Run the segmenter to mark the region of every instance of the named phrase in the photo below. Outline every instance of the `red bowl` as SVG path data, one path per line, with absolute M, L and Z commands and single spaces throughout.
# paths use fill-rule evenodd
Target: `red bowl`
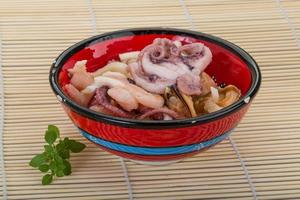
M 162 162 L 178 160 L 195 154 L 225 139 L 229 134 L 237 125 L 245 114 L 258 90 L 261 82 L 261 75 L 258 66 L 254 60 L 249 54 L 239 47 L 229 42 L 211 35 L 193 31 L 184 30 L 169 28 L 145 28 L 143 29 L 130 29 L 107 33 L 89 38 L 78 43 L 65 50 L 54 62 L 50 71 L 50 83 L 52 88 L 58 99 L 62 104 L 66 112 L 75 125 L 79 128 L 81 134 L 91 141 L 97 144 L 103 149 L 116 155 L 134 160 L 153 162 Z M 68 75 L 67 69 L 72 68 L 77 61 L 83 60 L 87 60 L 87 70 L 92 72 L 103 66 L 110 60 L 118 58 L 118 54 L 125 52 L 141 50 L 147 45 L 151 43 L 156 38 L 168 38 L 172 40 L 179 40 L 184 43 L 199 42 L 203 43 L 211 49 L 213 56 L 213 60 L 206 70 L 208 74 L 215 77 L 218 84 L 232 84 L 238 87 L 242 93 L 242 98 L 237 102 L 219 111 L 213 113 L 198 117 L 179 120 L 165 121 L 158 121 L 127 119 L 111 116 L 95 112 L 79 105 L 72 101 L 64 92 L 62 87 L 70 81 Z

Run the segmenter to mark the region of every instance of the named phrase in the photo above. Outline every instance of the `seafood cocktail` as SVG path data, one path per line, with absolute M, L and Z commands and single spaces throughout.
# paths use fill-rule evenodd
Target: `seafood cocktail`
M 244 51 L 238 47 L 224 40 L 208 35 L 200 33 L 174 29 L 136 29 L 109 33 L 94 37 L 81 42 L 71 47 L 60 55 L 52 67 L 50 75 L 50 81 L 53 89 L 70 118 L 79 129 L 82 135 L 105 150 L 120 156 L 141 161 L 149 161 L 155 164 L 175 161 L 187 157 L 216 144 L 226 138 L 240 120 L 247 110 L 260 85 L 260 72 L 254 60 Z

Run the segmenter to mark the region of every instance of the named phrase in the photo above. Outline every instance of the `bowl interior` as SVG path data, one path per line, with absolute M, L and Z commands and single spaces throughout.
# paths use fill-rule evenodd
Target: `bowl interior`
M 141 50 L 147 45 L 152 43 L 155 38 L 168 38 L 172 40 L 180 40 L 184 44 L 186 43 L 199 42 L 203 43 L 211 49 L 213 55 L 213 59 L 210 65 L 205 70 L 209 75 L 214 76 L 218 84 L 232 84 L 238 87 L 244 96 L 251 86 L 251 72 L 246 63 L 237 55 L 221 44 L 214 43 L 213 41 L 205 40 L 205 38 L 195 38 L 190 36 L 165 33 L 159 33 L 139 34 L 137 35 L 132 33 L 128 35 L 122 35 L 97 39 L 89 43 L 83 48 L 76 52 L 70 57 L 65 62 L 59 73 L 59 85 L 61 88 L 70 81 L 68 74 L 67 69 L 72 68 L 77 61 L 87 60 L 87 70 L 92 72 L 106 65 L 107 62 L 111 60 L 118 60 L 118 55 L 125 52 Z

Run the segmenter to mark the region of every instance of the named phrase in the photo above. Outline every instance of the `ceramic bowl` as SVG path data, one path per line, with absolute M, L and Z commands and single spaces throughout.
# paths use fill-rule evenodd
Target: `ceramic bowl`
M 259 88 L 261 81 L 261 76 L 259 68 L 254 60 L 249 54 L 239 47 L 227 41 L 208 34 L 187 30 L 168 28 L 141 28 L 139 29 L 130 29 L 101 34 L 82 41 L 70 47 L 57 57 L 52 66 L 50 72 L 50 82 L 52 89 L 68 115 L 83 136 L 104 150 L 119 156 L 147 164 L 163 164 L 177 161 L 198 153 L 220 142 L 226 138 L 238 124 L 247 111 Z M 164 121 L 158 121 L 127 119 L 107 115 L 90 110 L 77 104 L 68 97 L 61 88 L 70 81 L 68 75 L 67 69 L 72 68 L 77 61 L 87 60 L 87 69 L 92 72 L 103 66 L 110 60 L 118 58 L 118 54 L 130 51 L 135 51 L 143 49 L 146 45 L 150 44 L 156 38 L 168 38 L 172 40 L 179 40 L 185 43 L 198 42 L 203 43 L 211 49 L 213 55 L 213 59 L 209 66 L 205 70 L 209 75 L 214 76 L 218 84 L 232 84 L 238 87 L 242 93 L 241 99 L 235 103 L 219 111 L 198 117 L 178 120 Z

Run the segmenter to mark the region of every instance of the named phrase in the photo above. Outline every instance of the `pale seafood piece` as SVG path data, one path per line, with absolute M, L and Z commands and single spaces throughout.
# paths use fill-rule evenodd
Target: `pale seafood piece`
M 181 75 L 183 75 L 187 73 L 191 73 L 191 71 L 189 69 L 184 63 L 180 62 L 179 62 L 175 64 L 168 62 L 163 62 L 158 65 L 160 65 L 166 68 L 167 69 L 172 71 L 175 72 L 177 77 Z
M 128 52 L 119 54 L 119 59 L 120 57 L 121 62 L 126 63 L 128 63 L 131 59 L 131 61 L 133 60 L 137 60 L 138 56 L 140 52 L 141 51 L 130 51 L 132 52 Z
M 101 75 L 104 77 L 108 77 L 113 78 L 118 80 L 123 81 L 127 83 L 128 81 L 127 77 L 123 74 L 119 72 L 116 72 L 109 71 L 105 72 Z
M 211 62 L 212 54 L 209 49 L 204 44 L 200 43 L 187 44 L 181 46 L 166 38 L 156 38 L 153 43 L 147 46 L 142 50 L 137 59 L 137 63 L 130 63 L 129 69 L 133 78 L 137 85 L 152 93 L 163 94 L 165 88 L 176 83 L 177 78 L 181 76 L 185 77 L 186 74 L 193 75 L 198 78 L 189 78 L 181 81 L 182 77 L 179 79 L 180 89 L 188 95 L 198 95 L 201 93 L 200 86 L 200 80 L 199 75 L 208 65 Z
M 95 96 L 96 104 L 98 104 L 102 106 L 106 109 L 113 113 L 112 115 L 115 116 L 127 118 L 131 118 L 134 116 L 133 113 L 130 113 L 123 110 L 116 105 L 109 99 L 107 94 L 108 88 L 109 87 L 104 86 L 103 87 L 97 88 L 96 93 L 95 91 Z
M 131 111 L 138 108 L 138 103 L 134 96 L 126 89 L 121 87 L 112 87 L 114 88 L 110 88 L 107 92 L 107 94 L 119 104 L 123 109 L 127 111 Z
M 125 87 L 136 99 L 139 103 L 147 107 L 152 108 L 161 108 L 164 104 L 164 99 L 159 95 L 154 94 L 150 93 L 139 87 L 135 85 L 131 84 L 126 84 L 126 87 Z
M 127 68 L 128 68 L 127 64 L 126 64 L 122 62 L 114 61 L 109 63 L 103 67 L 92 73 L 94 77 L 95 77 L 99 76 L 105 72 L 110 71 L 115 72 L 119 72 L 125 75 L 127 75 Z
M 73 73 L 73 74 L 71 78 L 70 83 L 74 86 L 79 90 L 81 91 L 82 90 L 86 88 L 86 87 L 94 82 L 94 78 L 90 73 L 84 72 L 77 72 Z
M 139 65 L 146 74 L 151 75 L 155 75 L 161 78 L 174 80 L 179 76 L 189 71 L 189 68 L 185 65 L 182 67 L 176 64 L 181 62 L 181 60 L 173 54 L 177 54 L 177 49 L 176 45 L 166 38 L 162 39 L 158 38 L 153 41 L 153 43 L 144 48 L 139 55 L 138 60 Z
M 125 87 L 125 83 L 122 81 L 118 80 L 114 78 L 102 76 L 99 76 L 94 78 L 94 82 L 90 85 L 85 88 L 85 89 L 81 91 L 86 94 L 93 93 L 96 89 L 101 87 L 104 86 L 108 86 L 109 88 L 116 87 Z
M 186 54 L 186 56 L 183 56 L 184 60 L 184 63 L 188 66 L 193 67 L 192 70 L 192 72 L 198 75 L 203 71 L 204 71 L 207 66 L 209 65 L 212 60 L 212 54 L 209 48 L 204 45 L 205 44 L 199 43 L 190 43 L 192 44 L 187 44 L 183 46 L 180 47 L 179 50 L 183 55 Z M 193 58 L 195 56 L 199 59 L 193 59 Z M 201 56 L 197 54 L 200 52 L 201 52 Z M 186 60 L 184 59 L 187 58 Z
M 201 95 L 205 95 L 209 93 L 211 91 L 211 87 L 217 87 L 217 84 L 215 82 L 207 73 L 203 72 L 200 75 L 201 88 L 202 92 L 201 90 Z
M 123 88 L 129 92 L 135 98 L 137 102 L 145 106 L 152 108 L 159 108 L 163 106 L 164 102 L 164 100 L 160 95 L 152 94 L 137 86 L 133 84 L 130 84 L 127 79 L 123 79 L 125 78 L 120 74 L 117 74 L 117 72 L 106 72 L 106 76 L 99 76 L 94 78 L 94 83 L 93 83 L 85 88 L 82 92 L 85 94 L 89 94 L 94 92 L 97 88 L 99 88 L 103 86 L 107 86 L 109 88 Z M 111 77 L 106 77 L 109 76 Z M 116 101 L 119 103 L 117 100 Z
M 89 102 L 93 96 L 93 93 L 88 94 L 84 94 L 81 92 L 75 87 L 71 84 L 68 84 L 64 86 L 64 88 L 68 96 L 78 104 L 85 107 L 89 104 Z
M 86 67 L 87 60 L 81 60 L 83 61 L 78 61 L 75 63 L 73 68 L 69 69 L 68 70 L 68 71 L 71 75 L 77 72 L 83 73 L 81 72 L 87 72 Z
M 165 79 L 155 76 L 151 75 L 147 75 L 142 72 L 138 64 L 139 63 L 134 62 L 129 64 L 129 70 L 132 77 L 136 83 L 136 84 L 140 86 L 144 89 L 150 92 L 158 94 L 163 94 L 165 90 L 165 88 L 176 83 L 176 80 L 173 80 Z
M 185 73 L 187 74 L 182 75 L 177 78 L 177 86 L 180 92 L 187 95 L 200 95 L 201 93 L 200 76 L 189 73 Z
M 94 82 L 93 77 L 90 73 L 87 72 L 86 67 L 86 60 L 81 60 L 83 61 L 77 61 L 72 69 L 68 69 L 69 75 L 71 78 L 70 83 L 74 86 L 79 90 L 83 90 L 84 88 Z
M 128 59 L 126 63 L 129 65 L 131 63 L 137 62 L 137 59 L 129 59 L 129 61 Z M 128 76 L 129 76 L 129 75 L 128 74 Z
M 178 74 L 175 70 L 172 70 L 168 68 L 170 67 L 161 66 L 163 65 L 153 63 L 150 58 L 150 52 L 144 52 L 144 53 L 141 60 L 142 69 L 144 70 L 146 74 L 152 74 L 162 78 L 169 79 L 173 80 L 177 78 Z M 176 66 L 175 64 L 174 66 Z

